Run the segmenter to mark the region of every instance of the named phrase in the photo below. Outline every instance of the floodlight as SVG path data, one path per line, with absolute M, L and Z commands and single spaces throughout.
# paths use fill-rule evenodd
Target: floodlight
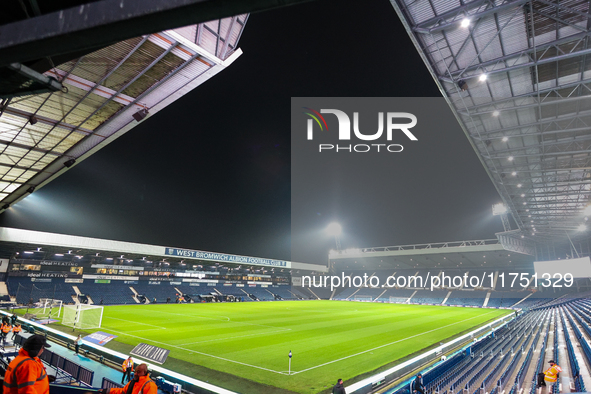
M 513 161 L 514 159 L 514 157 L 513 156 L 509 156 L 508 159 L 509 161 Z
M 578 226 L 577 229 L 577 230 L 582 232 L 587 230 L 587 226 L 584 224 L 582 224 Z
M 493 215 L 497 216 L 498 215 L 502 215 L 507 213 L 507 207 L 502 203 L 497 203 L 492 206 L 492 211 Z
M 502 138 L 503 143 L 504 142 L 507 142 L 508 140 L 508 136 L 507 138 L 506 136 Z
M 498 110 L 494 110 L 496 111 L 493 111 L 492 115 L 496 117 L 499 116 L 500 112 Z
M 340 224 L 336 222 L 332 222 L 327 226 L 326 231 L 328 235 L 337 237 L 341 234 L 342 230 L 342 228 Z
M 461 22 L 461 27 L 463 28 L 467 28 L 470 24 L 470 19 L 466 18 L 464 18 Z
M 487 74 L 484 73 L 480 75 L 479 80 L 479 81 L 483 82 L 487 80 Z
M 514 171 L 510 174 L 513 176 L 516 176 L 517 173 Z

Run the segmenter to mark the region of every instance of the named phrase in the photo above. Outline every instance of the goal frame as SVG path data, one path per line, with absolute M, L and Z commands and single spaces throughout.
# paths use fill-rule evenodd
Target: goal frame
M 104 306 L 95 305 L 79 304 L 74 305 L 67 305 L 63 306 L 64 314 L 63 312 L 62 323 L 64 326 L 72 327 L 74 331 L 76 328 L 83 329 L 89 329 L 100 328 L 102 324 L 102 319 L 104 310 Z M 97 310 L 100 310 L 100 316 L 99 314 L 98 324 L 85 324 L 84 317 L 84 311 Z M 65 319 L 69 319 L 71 314 L 73 314 L 73 317 L 70 321 Z
M 57 307 L 58 311 L 57 318 L 61 317 L 63 302 L 64 301 L 60 300 L 49 298 L 42 298 L 38 301 L 43 305 L 43 309 L 41 313 L 44 315 L 46 314 L 46 310 L 49 309 L 48 314 L 48 318 L 49 318 L 53 317 L 52 312 L 53 308 Z

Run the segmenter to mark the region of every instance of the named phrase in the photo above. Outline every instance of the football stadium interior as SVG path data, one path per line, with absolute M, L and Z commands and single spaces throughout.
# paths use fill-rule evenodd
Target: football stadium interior
M 35 333 L 45 335 L 53 346 L 40 355 L 49 374 L 56 377 L 51 394 L 121 387 L 121 363 L 131 354 L 137 364 L 146 362 L 161 393 L 330 393 L 337 375 L 345 380 L 346 394 L 382 393 L 413 394 L 414 377 L 421 371 L 426 394 L 543 394 L 587 391 L 591 384 L 591 244 L 586 223 L 591 213 L 591 60 L 591 1 L 577 0 L 389 0 L 503 201 L 492 209 L 505 228 L 493 239 L 331 250 L 326 261 L 315 264 L 188 249 L 0 227 L 0 313 L 22 325 L 23 331 L 0 338 L 0 373 L 4 373 L 26 338 Z M 66 0 L 42 4 L 32 0 L 6 6 L 0 17 L 0 214 L 49 182 L 229 66 L 240 56 L 239 40 L 250 13 L 300 1 L 90 1 Z M 547 370 L 551 359 L 562 369 L 556 379 L 541 386 L 537 376 Z M 76 335 L 84 336 L 80 352 L 73 353 Z M 109 12 L 125 4 L 125 11 Z

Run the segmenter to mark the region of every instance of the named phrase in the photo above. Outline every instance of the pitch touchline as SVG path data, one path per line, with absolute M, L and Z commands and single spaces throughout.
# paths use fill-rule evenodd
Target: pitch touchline
M 141 337 L 114 330 L 110 330 L 118 333 L 125 335 L 141 339 L 148 342 L 158 343 L 164 345 L 177 348 L 183 350 L 194 353 L 202 355 L 211 357 L 225 361 L 242 365 L 263 370 L 279 374 L 286 375 L 285 373 L 249 364 L 237 361 L 232 360 L 217 356 L 201 352 L 188 349 L 178 346 L 170 344 Z
M 493 312 L 489 312 L 484 314 L 476 316 L 444 326 L 408 337 L 386 344 L 370 349 L 351 355 L 335 360 L 312 367 L 299 371 L 290 373 L 293 375 L 327 365 L 340 361 L 353 357 L 375 350 L 392 345 L 393 344 L 400 342 L 431 332 L 460 323 L 479 317 L 492 313 Z

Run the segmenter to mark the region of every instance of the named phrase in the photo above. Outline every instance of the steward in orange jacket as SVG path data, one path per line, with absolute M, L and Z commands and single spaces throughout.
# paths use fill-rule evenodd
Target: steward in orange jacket
M 49 394 L 49 381 L 44 367 L 41 361 L 37 356 L 41 354 L 44 348 L 50 346 L 42 335 L 33 335 L 24 342 L 23 346 L 20 350 L 18 356 L 14 358 L 7 368 L 4 379 L 4 383 L 3 394 Z
M 13 342 L 15 338 L 22 330 L 21 324 L 18 324 L 12 328 L 13 335 L 12 337 Z
M 157 386 L 155 382 L 149 378 L 148 373 L 148 369 L 146 364 L 139 364 L 136 369 L 134 374 L 134 378 L 122 388 L 102 389 L 98 391 L 103 394 L 157 394 Z M 133 385 L 131 393 L 128 391 L 131 385 Z

